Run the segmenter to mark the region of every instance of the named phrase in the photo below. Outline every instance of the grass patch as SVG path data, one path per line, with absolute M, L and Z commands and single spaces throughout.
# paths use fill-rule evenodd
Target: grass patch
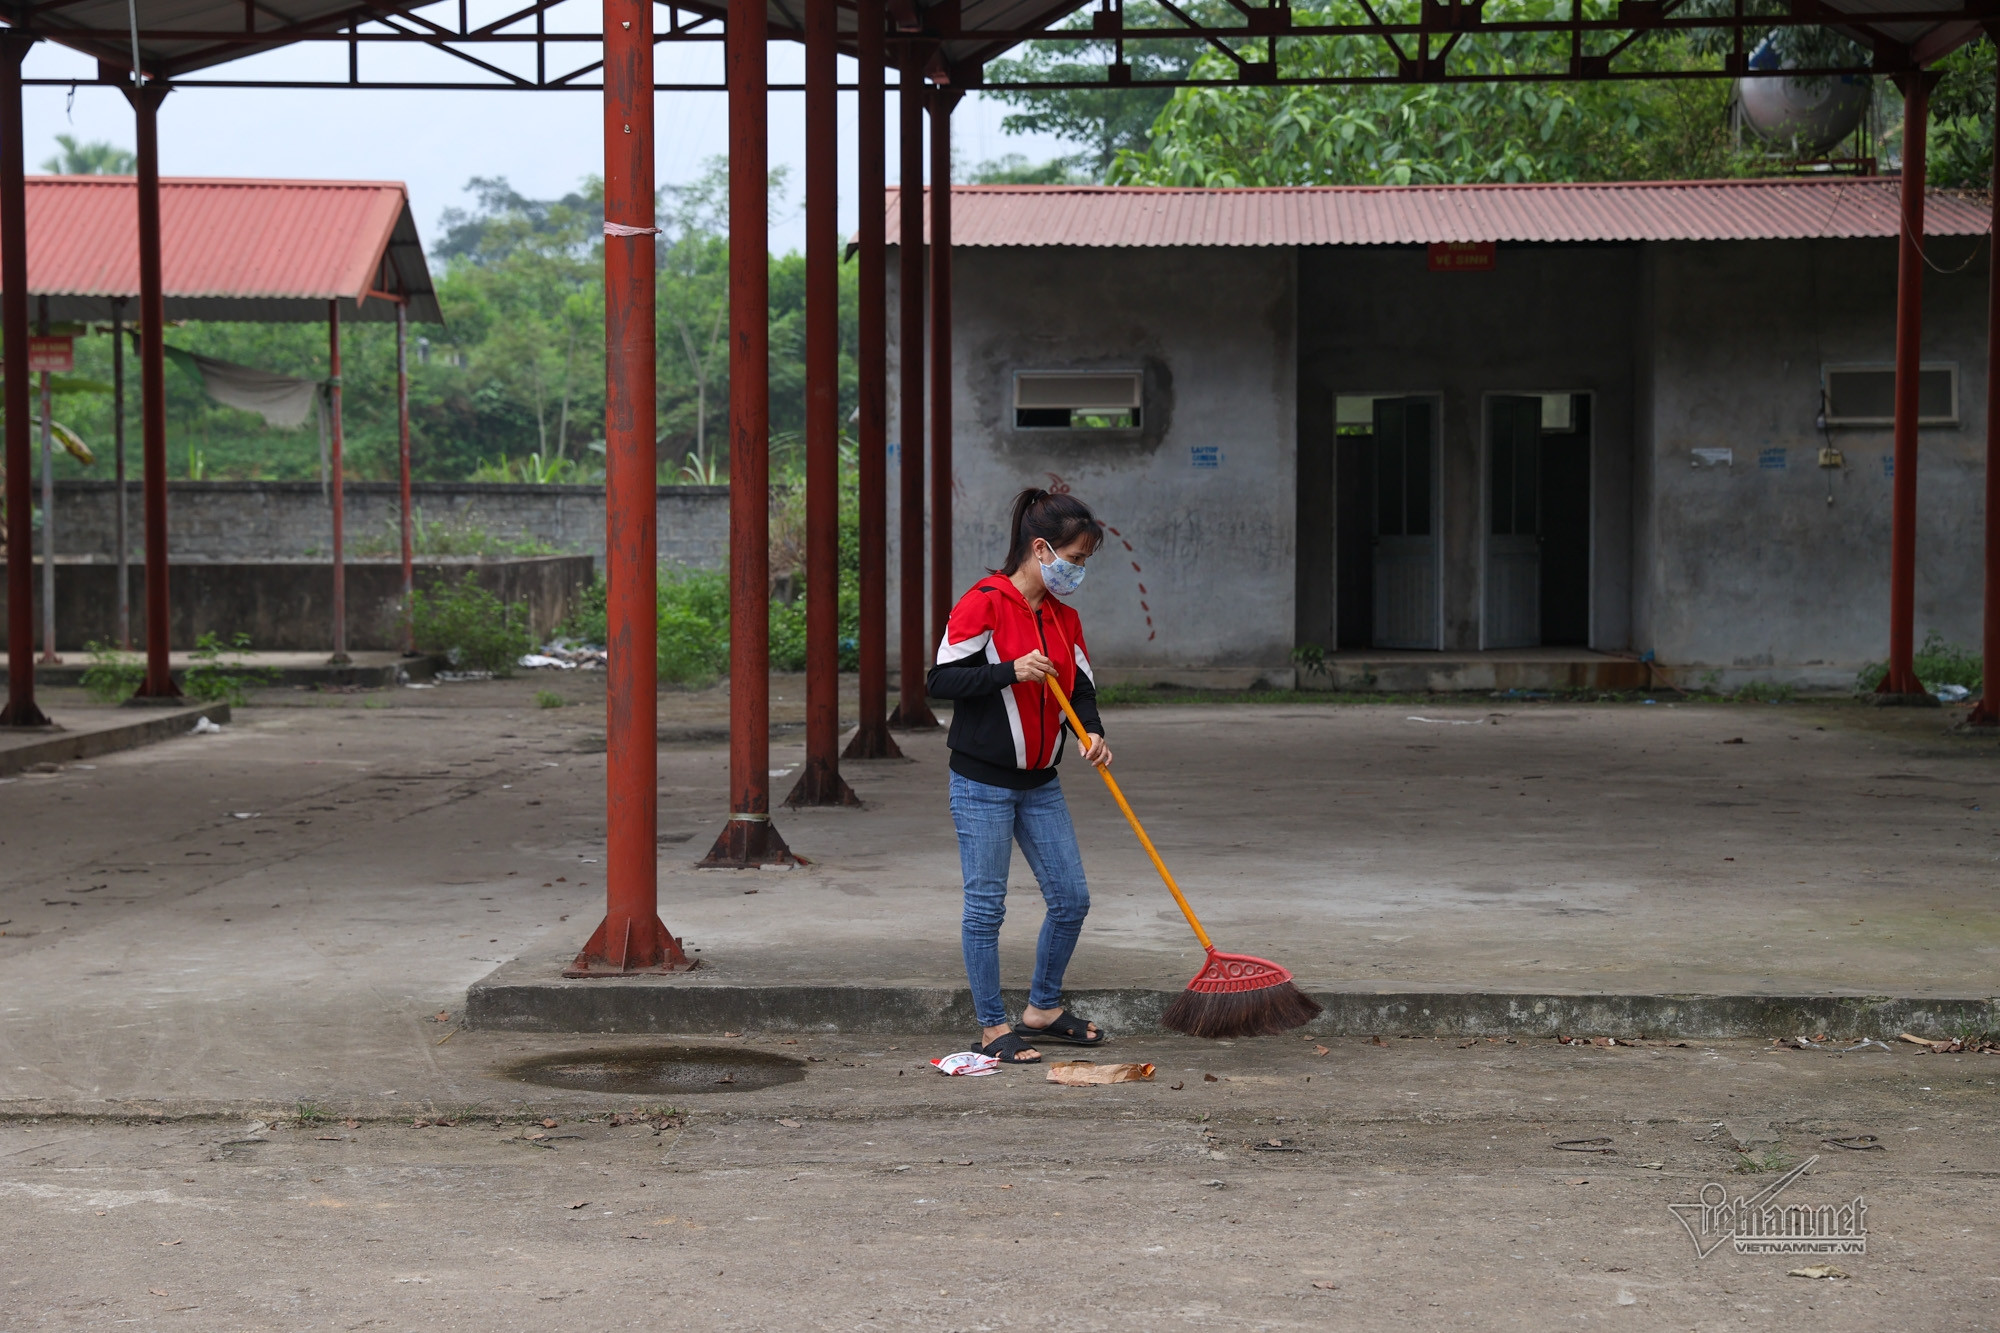
M 1759 1174 L 1786 1171 L 1795 1164 L 1795 1158 L 1779 1149 L 1774 1148 L 1764 1150 L 1740 1151 L 1738 1163 L 1731 1169 L 1737 1174 Z
M 273 669 L 254 667 L 236 655 L 252 650 L 249 635 L 240 632 L 232 636 L 226 645 L 218 633 L 211 631 L 200 634 L 182 683 L 184 694 L 201 702 L 228 702 L 233 708 L 247 704 L 249 688 L 270 684 L 278 675 Z
M 1929 633 L 1913 657 L 1916 674 L 1927 690 L 1934 692 L 1940 685 L 1962 685 L 1975 696 L 1981 692 L 1983 681 L 1983 659 L 1981 653 L 1950 643 L 1934 630 Z M 1870 663 L 1857 675 L 1857 690 L 1864 693 L 1873 692 L 1887 674 L 1887 663 Z
M 562 708 L 565 704 L 565 699 L 559 694 L 553 691 L 544 689 L 536 691 L 534 698 L 534 703 L 538 708 L 547 709 Z
M 93 699 L 107 703 L 121 703 L 132 696 L 143 682 L 145 673 L 145 662 L 135 654 L 124 653 L 107 644 L 92 641 L 86 646 L 91 658 L 91 664 L 82 675 L 81 684 Z
M 308 1100 L 301 1100 L 295 1105 L 293 1118 L 303 1124 L 312 1125 L 331 1119 L 330 1115 L 321 1104 Z

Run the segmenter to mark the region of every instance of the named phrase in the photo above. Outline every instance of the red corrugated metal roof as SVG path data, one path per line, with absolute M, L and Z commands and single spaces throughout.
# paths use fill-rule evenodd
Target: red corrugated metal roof
M 1898 231 L 1898 183 L 1892 178 L 1806 180 L 1249 189 L 1197 189 L 1067 186 L 954 186 L 951 194 L 954 246 L 1072 246 L 1076 247 L 1394 245 L 1473 241 L 1559 243 L 1893 237 Z M 1933 192 L 1925 205 L 1927 235 L 1984 235 L 1991 211 L 1983 199 Z M 889 243 L 899 240 L 897 188 L 889 189 L 887 204 Z
M 434 295 L 402 183 L 181 178 L 161 179 L 162 265 L 170 317 L 245 318 L 324 318 L 326 301 L 359 302 L 373 289 L 408 291 L 412 318 L 436 319 Z M 30 177 L 26 189 L 29 289 L 68 306 L 136 296 L 139 287 L 136 182 L 132 177 Z M 365 302 L 357 314 L 393 316 L 388 302 Z

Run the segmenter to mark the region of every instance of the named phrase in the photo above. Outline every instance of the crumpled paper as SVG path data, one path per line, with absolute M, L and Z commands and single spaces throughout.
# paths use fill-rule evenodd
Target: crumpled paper
M 1087 1086 L 1152 1080 L 1156 1067 L 1149 1063 L 1117 1063 L 1102 1065 L 1089 1061 L 1065 1061 L 1052 1064 L 1045 1075 L 1047 1081 L 1070 1086 Z
M 1001 1063 L 998 1059 L 971 1051 L 964 1051 L 933 1059 L 929 1062 L 942 1074 L 950 1076 L 980 1077 L 993 1074 L 999 1067 Z

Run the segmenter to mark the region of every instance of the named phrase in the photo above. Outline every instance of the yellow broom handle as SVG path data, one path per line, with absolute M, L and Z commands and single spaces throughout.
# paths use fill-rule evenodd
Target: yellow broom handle
M 1104 781 L 1166 886 L 1174 898 L 1201 945 L 1207 950 L 1213 950 L 1212 942 L 1108 769 L 1098 766 L 1097 771 Z M 1086 729 L 1054 676 L 1049 674 L 1045 679 L 1049 689 L 1057 700 L 1078 738 L 1080 746 L 1087 750 L 1090 743 Z

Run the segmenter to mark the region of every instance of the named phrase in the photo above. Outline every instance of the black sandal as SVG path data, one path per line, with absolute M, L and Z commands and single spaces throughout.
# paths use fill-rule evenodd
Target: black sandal
M 1039 1040 L 1079 1046 L 1095 1046 L 1103 1044 L 1107 1035 L 1101 1028 L 1095 1038 L 1088 1036 L 1089 1023 L 1065 1010 L 1045 1028 L 1038 1028 L 1022 1023 L 1016 1025 L 1014 1031 L 1033 1042 Z
M 1039 1053 L 1027 1059 L 1018 1058 L 1021 1053 L 1034 1048 L 1032 1043 L 1013 1032 L 1008 1032 L 983 1045 L 976 1045 L 970 1048 L 974 1052 L 999 1060 L 1002 1065 L 1032 1064 L 1042 1062 Z

